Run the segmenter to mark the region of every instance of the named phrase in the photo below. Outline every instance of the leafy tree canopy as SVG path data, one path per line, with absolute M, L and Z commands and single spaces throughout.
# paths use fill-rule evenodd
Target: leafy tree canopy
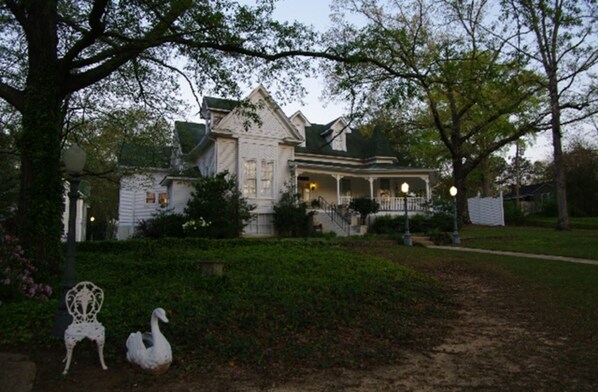
M 356 0 L 335 2 L 339 17 L 329 37 L 335 43 L 338 53 L 365 53 L 369 57 L 376 57 L 379 61 L 358 64 L 344 63 L 332 63 L 326 68 L 331 94 L 352 101 L 356 114 L 364 118 L 379 117 L 380 113 L 389 112 L 398 127 L 417 135 L 415 138 L 427 153 L 437 158 L 438 163 L 450 162 L 453 180 L 459 190 L 458 197 L 460 216 L 466 219 L 467 176 L 493 153 L 524 135 L 535 132 L 545 126 L 546 113 L 540 110 L 539 77 L 525 68 L 525 59 L 518 56 L 508 56 L 501 42 L 490 37 L 481 29 L 489 8 L 485 1 L 463 2 L 450 0 L 438 2 L 425 0 L 401 1 Z M 358 14 L 368 22 L 362 28 L 347 23 L 341 17 L 343 13 Z
M 152 0 L 121 1 L 105 0 L 1 0 L 0 9 L 0 98 L 17 113 L 21 124 L 15 138 L 20 160 L 20 185 L 18 205 L 18 224 L 20 237 L 27 251 L 42 273 L 56 272 L 61 258 L 60 247 L 63 177 L 60 158 L 70 113 L 85 117 L 91 107 L 97 110 L 131 107 L 141 103 L 155 113 L 166 113 L 176 106 L 180 95 L 179 80 L 186 81 L 196 94 L 210 89 L 221 95 L 240 95 L 240 83 L 264 82 L 285 87 L 277 90 L 300 94 L 301 88 L 297 82 L 302 74 L 311 70 L 308 62 L 292 56 L 328 54 L 312 52 L 317 46 L 317 37 L 310 29 L 298 24 L 281 23 L 271 18 L 274 0 L 258 0 L 253 7 L 226 0 L 197 1 L 187 0 L 156 1 Z

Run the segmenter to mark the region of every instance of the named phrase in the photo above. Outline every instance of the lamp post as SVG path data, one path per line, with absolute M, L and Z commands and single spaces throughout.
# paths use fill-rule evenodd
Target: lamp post
M 64 337 L 64 332 L 73 319 L 68 312 L 66 306 L 65 297 L 68 290 L 74 286 L 75 282 L 75 259 L 74 254 L 76 230 L 76 218 L 78 194 L 78 190 L 80 182 L 80 175 L 85 164 L 86 154 L 84 150 L 76 144 L 72 144 L 68 149 L 64 151 L 63 158 L 66 169 L 70 176 L 70 189 L 68 194 L 69 200 L 69 213 L 66 254 L 66 264 L 64 273 L 62 294 L 55 316 L 53 331 L 53 335 L 60 338 Z
M 454 186 L 452 186 L 449 191 L 451 196 L 453 197 L 454 222 L 454 229 L 453 233 L 452 244 L 460 244 L 459 231 L 458 233 L 457 201 L 456 203 L 457 188 Z
M 407 204 L 407 195 L 409 191 L 409 184 L 405 182 L 401 185 L 401 190 L 404 194 L 404 203 L 405 223 L 404 244 L 408 246 L 412 246 L 412 240 L 409 228 L 409 222 Z

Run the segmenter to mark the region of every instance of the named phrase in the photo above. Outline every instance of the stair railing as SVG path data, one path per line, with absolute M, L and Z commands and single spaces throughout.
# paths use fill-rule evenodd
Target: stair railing
M 330 218 L 333 222 L 337 224 L 340 228 L 348 234 L 352 233 L 351 232 L 351 222 L 341 213 L 336 205 L 328 202 L 319 195 L 318 200 L 320 206 Z

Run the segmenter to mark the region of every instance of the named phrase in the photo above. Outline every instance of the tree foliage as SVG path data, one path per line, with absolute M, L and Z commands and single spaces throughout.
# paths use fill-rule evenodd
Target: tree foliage
M 75 109 L 81 117 L 92 102 L 96 108 L 143 104 L 153 111 L 164 113 L 172 108 L 180 94 L 179 79 L 187 82 L 195 93 L 211 89 L 222 95 L 239 95 L 241 82 L 253 83 L 257 80 L 285 86 L 284 92 L 300 92 L 297 81 L 301 74 L 309 69 L 309 63 L 291 56 L 313 53 L 302 49 L 315 46 L 315 34 L 305 26 L 278 22 L 272 19 L 273 1 L 259 0 L 256 6 L 247 6 L 228 0 L 199 1 L 185 0 L 154 1 L 74 0 L 2 0 L 0 8 L 0 98 L 20 115 L 21 126 L 15 139 L 20 158 L 20 185 L 18 205 L 18 226 L 23 245 L 42 273 L 56 272 L 61 258 L 60 249 L 63 173 L 60 161 L 68 114 Z
M 537 110 L 538 77 L 524 68 L 525 64 L 520 57 L 505 56 L 505 48 L 480 30 L 489 6 L 483 0 L 465 3 L 461 1 L 448 1 L 434 2 L 425 0 L 401 1 L 353 0 L 336 2 L 340 20 L 329 37 L 335 41 L 339 52 L 362 53 L 369 57 L 376 57 L 380 62 L 359 64 L 335 63 L 328 68 L 331 93 L 353 102 L 358 113 L 364 117 L 375 116 L 380 112 L 390 111 L 397 120 L 398 126 L 420 135 L 419 142 L 430 152 L 450 162 L 453 180 L 458 189 L 459 215 L 466 220 L 467 176 L 494 152 L 524 135 L 538 130 L 537 124 L 544 117 Z M 356 13 L 367 20 L 366 26 L 359 28 L 342 21 L 340 12 Z
M 380 207 L 377 201 L 369 198 L 363 197 L 358 198 L 353 198 L 350 203 L 349 206 L 350 209 L 356 211 L 360 216 L 362 224 L 366 224 L 367 216 L 370 214 L 378 212 Z
M 255 207 L 247 202 L 238 187 L 236 177 L 226 171 L 209 176 L 201 176 L 194 185 L 194 189 L 184 211 L 186 216 L 190 220 L 198 222 L 204 222 L 202 230 L 207 238 L 235 238 L 241 235 L 245 226 L 253 217 L 251 212 Z
M 550 125 L 553 146 L 554 174 L 557 193 L 558 215 L 557 227 L 562 230 L 569 228 L 566 183 L 566 170 L 563 158 L 562 143 L 563 127 L 587 118 L 598 112 L 598 101 L 597 86 L 592 74 L 598 63 L 598 50 L 595 27 L 598 20 L 598 4 L 593 0 L 548 1 L 544 0 L 502 0 L 503 11 L 509 30 L 514 32 L 505 36 L 514 38 L 507 41 L 517 54 L 526 56 L 545 77 L 542 87 L 549 98 Z
M 282 194 L 274 207 L 274 226 L 279 235 L 284 236 L 306 236 L 308 233 L 308 227 L 309 217 L 307 214 L 307 204 L 301 201 L 301 196 L 294 187 L 288 186 Z

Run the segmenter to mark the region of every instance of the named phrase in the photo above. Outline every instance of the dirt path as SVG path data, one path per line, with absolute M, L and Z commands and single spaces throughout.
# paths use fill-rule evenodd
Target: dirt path
M 563 332 L 544 326 L 538 310 L 525 295 L 525 287 L 509 287 L 488 276 L 482 276 L 457 265 L 427 271 L 451 288 L 458 310 L 458 316 L 452 321 L 450 329 L 443 343 L 425 351 L 405 351 L 400 361 L 386 366 L 362 370 L 334 369 L 309 373 L 302 377 L 264 385 L 254 377 L 232 369 L 224 369 L 217 375 L 199 382 L 187 382 L 159 379 L 153 387 L 147 387 L 147 380 L 139 387 L 131 381 L 131 369 L 112 369 L 109 383 L 105 373 L 95 367 L 79 370 L 75 367 L 67 389 L 93 392 L 102 390 L 187 391 L 251 391 L 260 390 L 274 392 L 315 391 L 461 391 L 465 390 L 496 391 L 589 391 L 598 389 L 594 364 L 579 368 L 580 358 L 596 358 L 596 354 L 578 356 L 588 347 L 578 347 Z M 51 381 L 37 385 L 35 390 L 65 390 L 63 381 L 55 384 Z M 130 384 L 124 386 L 120 381 L 128 379 Z

